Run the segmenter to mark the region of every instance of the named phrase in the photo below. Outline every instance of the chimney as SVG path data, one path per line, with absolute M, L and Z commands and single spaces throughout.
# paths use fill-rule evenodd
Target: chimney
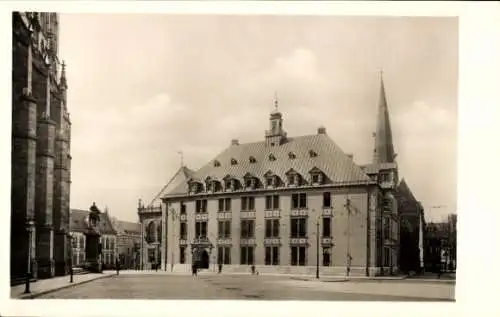
M 318 128 L 317 131 L 318 134 L 326 134 L 326 128 L 322 126 Z
M 231 141 L 231 145 L 235 146 L 239 145 L 239 143 L 238 139 L 232 139 Z

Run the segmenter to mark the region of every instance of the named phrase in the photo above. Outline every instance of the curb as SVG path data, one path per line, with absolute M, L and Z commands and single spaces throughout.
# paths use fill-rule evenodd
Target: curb
M 91 279 L 77 283 L 69 283 L 66 285 L 43 291 L 33 294 L 23 294 L 15 298 L 16 299 L 34 299 L 40 296 L 48 294 L 57 291 L 75 286 L 83 285 L 84 284 L 101 279 L 106 278 L 108 278 L 116 275 L 110 274 L 109 275 L 105 275 L 94 278 L 96 279 Z

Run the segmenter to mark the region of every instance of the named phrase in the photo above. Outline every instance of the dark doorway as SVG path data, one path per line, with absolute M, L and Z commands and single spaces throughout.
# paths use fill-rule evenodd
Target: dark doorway
M 205 250 L 204 249 L 201 256 L 200 267 L 202 269 L 208 269 L 209 267 L 209 255 L 207 251 Z

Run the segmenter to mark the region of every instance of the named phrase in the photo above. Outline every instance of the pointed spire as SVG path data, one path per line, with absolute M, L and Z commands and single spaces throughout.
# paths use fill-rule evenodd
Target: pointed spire
M 381 69 L 380 73 L 381 81 L 380 89 L 379 106 L 377 120 L 377 124 L 376 131 L 374 135 L 375 139 L 375 145 L 373 159 L 373 164 L 386 163 L 390 163 L 394 162 L 395 156 L 392 134 L 388 109 L 385 91 L 383 76 L 383 72 Z
M 274 97 L 274 102 L 275 110 L 278 111 L 278 98 L 277 93 L 275 90 Z
M 63 89 L 67 89 L 66 71 L 66 65 L 64 59 L 61 66 L 62 66 L 60 81 L 60 83 Z

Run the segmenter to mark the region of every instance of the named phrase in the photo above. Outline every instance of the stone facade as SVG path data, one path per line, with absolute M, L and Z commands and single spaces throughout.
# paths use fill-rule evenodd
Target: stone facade
M 35 13 L 13 12 L 13 34 L 12 51 L 13 55 L 12 90 L 12 118 L 13 126 L 12 133 L 11 254 L 11 278 L 19 278 L 26 275 L 29 252 L 31 271 L 34 277 L 43 278 L 67 274 L 69 270 L 69 223 L 70 146 L 70 134 L 71 124 L 67 110 L 66 99 L 67 84 L 64 64 L 59 61 L 58 52 L 59 16 L 55 13 Z
M 140 254 L 141 232 L 141 224 L 132 222 L 122 221 L 115 218 L 111 218 L 113 226 L 117 232 L 117 251 L 120 262 L 121 268 L 132 269 L 139 269 L 140 265 Z

